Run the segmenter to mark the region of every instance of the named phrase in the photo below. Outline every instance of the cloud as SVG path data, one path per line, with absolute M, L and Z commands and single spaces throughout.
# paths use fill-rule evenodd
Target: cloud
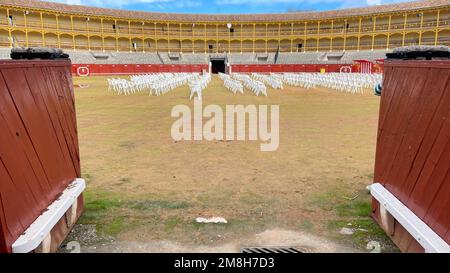
M 381 5 L 381 0 L 367 0 L 367 4 L 370 6 L 375 5 Z

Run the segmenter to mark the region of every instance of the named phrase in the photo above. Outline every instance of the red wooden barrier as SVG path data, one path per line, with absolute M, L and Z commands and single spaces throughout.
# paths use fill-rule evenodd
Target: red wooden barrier
M 186 72 L 187 73 L 200 73 L 204 70 L 208 70 L 208 65 L 204 64 L 200 65 L 169 65 L 155 64 L 151 65 L 141 64 L 90 64 L 86 65 L 82 64 L 74 64 L 72 67 L 72 74 L 80 76 L 97 75 L 123 75 L 167 72 L 174 73 Z M 277 73 L 290 72 L 294 73 L 305 72 L 320 72 L 322 68 L 327 72 L 333 72 L 337 73 L 342 72 L 360 72 L 357 65 L 328 64 L 324 65 L 308 64 L 289 64 L 285 65 L 275 64 L 242 64 L 238 65 L 232 65 L 232 71 L 236 73 Z M 382 72 L 382 66 L 377 66 L 377 69 L 373 72 Z
M 73 75 L 83 76 L 94 75 L 129 75 L 134 74 L 157 73 L 161 73 L 166 72 L 175 73 L 186 72 L 201 73 L 204 69 L 207 70 L 209 65 L 170 65 L 154 64 L 150 65 L 144 64 L 88 64 L 74 64 L 71 71 Z
M 374 181 L 380 183 L 394 195 L 450 245 L 450 174 L 449 170 L 450 154 L 450 61 L 387 61 L 385 67 L 383 94 L 381 100 L 375 173 Z M 391 235 L 395 243 L 405 252 L 420 252 L 424 251 L 412 236 L 400 225 L 395 225 L 395 229 Z M 383 223 L 380 213 L 380 204 L 374 200 L 374 217 L 379 223 Z
M 69 59 L 59 61 L 0 61 L 0 138 L 0 252 L 11 252 L 11 246 L 18 238 L 66 188 L 76 177 L 81 177 L 74 96 Z M 62 241 L 69 231 L 63 218 L 53 231 L 52 236 L 58 243 L 51 247 L 56 248 Z M 82 206 L 82 198 L 80 198 L 78 207 L 80 215 Z

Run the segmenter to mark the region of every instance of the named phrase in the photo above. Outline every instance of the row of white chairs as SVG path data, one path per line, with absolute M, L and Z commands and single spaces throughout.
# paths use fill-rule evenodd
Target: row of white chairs
M 274 89 L 283 89 L 283 81 L 277 77 L 272 74 L 268 75 L 264 74 L 252 73 L 252 76 L 254 79 L 264 83 Z
M 169 80 L 174 78 L 174 74 L 168 73 L 161 73 L 157 74 L 136 75 L 130 77 L 131 82 L 133 82 L 136 87 L 139 91 L 148 91 L 152 89 L 153 85 L 157 84 L 158 82 L 162 82 L 166 80 Z
M 108 90 L 116 93 L 120 95 L 129 95 L 135 93 L 139 91 L 138 89 L 132 82 L 125 79 L 118 78 L 114 78 L 112 79 L 108 79 Z
M 281 76 L 280 76 L 283 82 L 287 85 L 297 87 L 301 87 L 305 89 L 317 88 L 316 87 L 316 83 L 313 78 L 308 75 L 308 73 L 294 74 L 293 74 L 288 73 Z
M 186 84 L 195 79 L 199 78 L 199 73 L 159 73 L 157 74 L 136 75 L 130 76 L 130 80 L 119 78 L 108 79 L 108 90 L 116 93 L 119 95 L 130 95 L 134 93 L 143 92 L 147 92 L 151 95 L 159 96 L 164 94 L 176 88 Z
M 244 94 L 244 88 L 241 82 L 237 80 L 232 79 L 229 75 L 221 73 L 219 73 L 219 76 L 223 82 L 225 87 L 233 93 L 235 94 L 239 92 L 239 93 Z
M 364 91 L 372 89 L 375 85 L 382 82 L 382 74 L 370 74 L 348 73 L 329 73 L 325 74 L 319 73 L 285 73 L 281 78 L 285 84 L 293 86 L 299 86 L 307 89 L 319 86 L 343 92 L 355 94 L 362 94 Z
M 242 82 L 244 87 L 248 89 L 253 92 L 257 97 L 261 94 L 265 96 L 268 96 L 267 89 L 264 83 L 261 82 L 253 79 L 248 75 L 236 73 L 233 73 L 232 76 L 234 79 Z
M 167 78 L 162 81 L 154 82 L 151 86 L 149 95 L 161 96 L 169 92 L 190 82 L 190 81 L 198 76 L 198 74 L 185 73 L 182 73 L 178 74 L 174 74 L 175 76 L 171 78 Z

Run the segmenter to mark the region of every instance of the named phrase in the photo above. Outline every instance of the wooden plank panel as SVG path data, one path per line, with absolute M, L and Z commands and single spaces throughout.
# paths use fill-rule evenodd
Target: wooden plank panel
M 391 142 L 384 140 L 387 128 L 385 128 L 386 124 L 388 120 L 388 115 L 389 111 L 393 108 L 395 109 L 395 105 L 398 99 L 401 95 L 400 92 L 394 92 L 397 88 L 397 86 L 403 86 L 405 81 L 399 80 L 395 80 L 392 68 L 385 73 L 384 88 L 383 95 L 380 104 L 379 127 L 378 131 L 376 159 L 375 174 L 375 181 L 381 183 L 385 186 L 385 175 L 384 171 L 389 162 L 386 157 L 389 155 L 385 151 L 391 143 Z M 406 69 L 398 72 L 402 77 L 402 79 L 405 79 L 404 73 L 406 73 Z M 398 94 L 395 100 L 394 95 Z
M 51 203 L 61 191 L 54 188 L 54 185 L 58 185 L 62 182 L 69 179 L 60 168 L 52 166 L 58 166 L 58 163 L 63 161 L 63 157 L 54 144 L 57 143 L 55 132 L 48 126 L 51 124 L 48 118 L 43 113 L 46 111 L 45 106 L 40 104 L 34 100 L 28 85 L 25 80 L 24 69 L 15 68 L 13 69 L 4 69 L 2 72 L 6 80 L 6 82 L 14 101 L 21 116 L 22 121 L 27 129 L 34 148 L 38 154 L 43 166 L 49 181 L 52 186 L 49 192 L 45 195 L 47 204 Z M 67 181 L 67 186 L 69 181 Z
M 62 107 L 63 110 L 67 110 L 66 117 L 70 122 L 67 129 L 63 131 L 68 133 L 68 139 L 70 135 L 69 147 L 71 151 L 72 160 L 77 173 L 77 177 L 81 177 L 80 161 L 78 137 L 77 122 L 76 117 L 75 98 L 74 94 L 72 78 L 70 74 L 70 70 L 66 67 L 58 67 L 60 77 L 61 81 L 59 81 L 61 87 L 57 89 L 59 96 L 65 95 L 66 100 L 63 100 L 63 104 L 65 101 L 65 107 Z
M 450 179 L 449 175 L 450 149 L 450 61 L 427 62 L 415 61 L 393 61 L 386 63 L 383 93 L 380 108 L 380 116 L 378 132 L 375 173 L 374 180 L 381 183 L 406 205 L 420 218 L 432 228 L 435 232 L 449 243 L 450 209 Z M 419 252 L 423 251 L 418 243 L 401 227 L 396 227 L 393 239 L 402 250 L 408 252 Z M 374 216 L 380 223 L 378 202 L 373 202 Z
M 447 138 L 446 146 L 439 146 L 435 145 L 433 148 L 422 172 L 411 195 L 408 206 L 418 217 L 424 220 L 429 207 L 445 180 L 444 180 L 448 170 L 448 162 L 450 162 L 450 142 Z M 446 196 L 450 196 L 450 192 L 448 192 Z
M 415 186 L 418 176 L 414 177 L 412 173 L 418 173 L 422 170 L 423 162 L 418 162 L 414 169 L 413 166 L 417 159 L 422 159 L 422 157 L 418 157 L 420 148 L 424 148 L 429 151 L 429 145 L 433 145 L 437 137 L 442 134 L 439 129 L 445 120 L 441 117 L 446 115 L 441 111 L 446 102 L 445 98 L 442 97 L 446 91 L 447 82 L 450 77 L 450 70 L 437 70 L 432 69 L 422 75 L 419 79 L 429 79 L 425 85 L 421 85 L 419 80 L 414 81 L 415 89 L 418 93 L 418 97 L 412 99 L 417 103 L 411 106 L 413 114 L 410 120 L 403 125 L 407 128 L 398 144 L 400 147 L 398 154 L 395 160 L 395 166 L 392 168 L 393 172 L 389 179 L 398 185 L 399 192 L 395 194 L 403 203 L 408 204 L 411 189 Z
M 76 178 L 76 170 L 74 164 L 66 164 L 72 161 L 71 156 L 71 152 L 67 145 L 64 132 L 68 130 L 68 126 L 65 124 L 61 124 L 61 121 L 58 117 L 57 109 L 59 101 L 55 96 L 50 93 L 44 81 L 42 81 L 43 76 L 42 69 L 36 68 L 30 68 L 25 70 L 25 75 L 31 91 L 36 102 L 40 103 L 42 109 L 46 109 L 46 113 L 51 123 L 52 130 L 55 132 L 57 140 L 57 147 L 65 160 L 58 162 L 59 166 L 67 176 L 68 183 L 69 182 Z
M 31 224 L 34 219 L 31 219 L 31 217 L 24 217 L 18 212 L 27 211 L 27 208 L 33 204 L 27 200 L 17 198 L 22 196 L 21 190 L 16 186 L 4 164 L 4 162 L 0 159 L 0 178 L 2 182 L 2 188 L 0 192 L 2 196 L 2 208 L 1 215 L 5 222 L 3 226 L 7 236 L 9 234 L 12 238 L 16 238 L 22 234 L 24 230 Z M 11 239 L 7 242 L 11 243 Z M 31 211 L 34 209 L 30 209 Z
M 440 183 L 440 187 L 435 195 L 432 200 L 430 207 L 425 215 L 424 221 L 438 234 L 444 238 L 450 225 L 450 210 L 447 208 L 450 208 L 450 169 L 448 169 L 444 180 Z
M 7 226 L 6 216 L 4 213 L 4 209 L 3 202 L 2 193 L 0 190 L 0 253 L 4 253 L 11 252 L 11 248 L 10 246 L 14 240 L 12 235 Z M 1 177 L 2 173 L 0 170 L 0 175 Z
M 46 68 L 43 72 L 46 79 L 47 87 L 50 93 L 52 93 L 52 97 L 57 98 L 64 98 L 63 100 L 59 100 L 59 103 L 55 103 L 59 119 L 64 128 L 63 132 L 66 140 L 67 146 L 71 152 L 72 163 L 79 177 L 81 176 L 80 163 L 80 159 L 78 147 L 78 138 L 75 105 L 73 91 L 72 82 L 67 79 L 67 73 L 60 74 L 51 68 Z
M 40 163 L 38 159 L 34 158 L 32 153 L 34 149 L 29 139 L 27 131 L 23 124 L 2 77 L 0 77 L 0 130 L 3 134 L 0 134 L 0 144 L 1 146 L 0 153 L 6 169 L 14 182 L 16 187 L 23 193 L 24 202 L 30 202 L 34 203 L 39 207 L 44 205 L 45 201 L 38 197 L 45 195 L 45 190 L 50 188 L 45 186 L 45 177 L 37 177 L 35 170 Z M 30 219 L 25 220 L 27 223 Z M 29 153 L 24 152 L 29 150 Z M 27 159 L 26 154 L 29 155 Z M 36 183 L 38 181 L 43 183 Z
M 448 90 L 449 85 L 448 82 L 443 87 L 443 82 L 434 76 L 440 75 L 445 76 L 444 74 L 436 72 L 432 78 L 434 83 L 430 84 L 432 88 L 428 87 L 431 91 L 428 99 L 424 101 L 424 105 L 426 105 L 427 112 L 425 112 L 418 118 L 417 123 L 422 124 L 421 128 L 416 130 L 422 130 L 425 134 L 422 139 L 420 146 L 409 173 L 404 183 L 403 190 L 406 194 L 410 196 L 416 184 L 419 177 L 423 171 L 426 163 L 429 159 L 430 152 L 434 149 L 438 149 L 439 152 L 447 140 L 449 131 L 445 129 L 441 130 L 445 120 L 440 117 L 440 115 L 444 115 L 442 112 L 446 104 L 444 95 Z M 450 80 L 450 71 L 446 70 L 447 81 Z M 440 105 L 441 111 L 437 111 Z
M 79 154 L 75 110 L 75 102 L 69 61 L 10 61 L 0 63 L 0 133 L 0 209 L 0 251 L 11 251 L 11 245 L 65 188 L 75 178 L 80 176 Z
M 376 170 L 377 174 L 378 181 L 386 186 L 386 188 L 395 194 L 399 191 L 398 186 L 395 182 L 389 179 L 389 174 L 393 164 L 395 164 L 395 157 L 399 151 L 398 139 L 402 134 L 404 129 L 402 125 L 408 118 L 412 110 L 408 108 L 408 104 L 412 91 L 409 87 L 408 80 L 416 74 L 416 69 L 404 69 L 399 72 L 399 82 L 395 84 L 395 89 L 385 91 L 394 93 L 391 100 L 388 111 L 382 119 L 385 119 L 381 129 L 378 142 L 379 150 L 376 163 L 378 167 Z
M 407 198 L 402 191 L 402 181 L 398 179 L 399 174 L 408 175 L 401 171 L 403 170 L 409 173 L 408 163 L 411 159 L 408 160 L 408 156 L 414 158 L 418 146 L 413 147 L 411 142 L 415 139 L 417 139 L 415 124 L 417 124 L 414 118 L 416 113 L 420 112 L 418 109 L 422 103 L 422 100 L 425 95 L 422 91 L 428 77 L 418 77 L 413 86 L 408 85 L 401 88 L 405 90 L 410 90 L 407 96 L 400 99 L 401 103 L 396 110 L 397 110 L 402 114 L 392 117 L 392 125 L 397 131 L 392 143 L 397 148 L 390 151 L 392 162 L 390 166 L 386 166 L 384 170 L 385 176 L 387 180 L 388 188 L 401 201 L 405 202 Z M 420 71 L 419 69 L 411 69 L 412 74 L 410 77 L 416 76 Z M 422 71 L 427 76 L 429 76 L 430 71 Z

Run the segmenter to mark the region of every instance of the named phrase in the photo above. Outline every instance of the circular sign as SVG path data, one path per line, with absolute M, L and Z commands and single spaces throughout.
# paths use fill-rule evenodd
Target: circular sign
M 350 73 L 352 72 L 352 68 L 349 66 L 342 66 L 340 69 L 340 73 Z
M 86 77 L 90 75 L 90 71 L 88 67 L 87 67 L 82 66 L 77 68 L 77 75 L 81 77 Z

